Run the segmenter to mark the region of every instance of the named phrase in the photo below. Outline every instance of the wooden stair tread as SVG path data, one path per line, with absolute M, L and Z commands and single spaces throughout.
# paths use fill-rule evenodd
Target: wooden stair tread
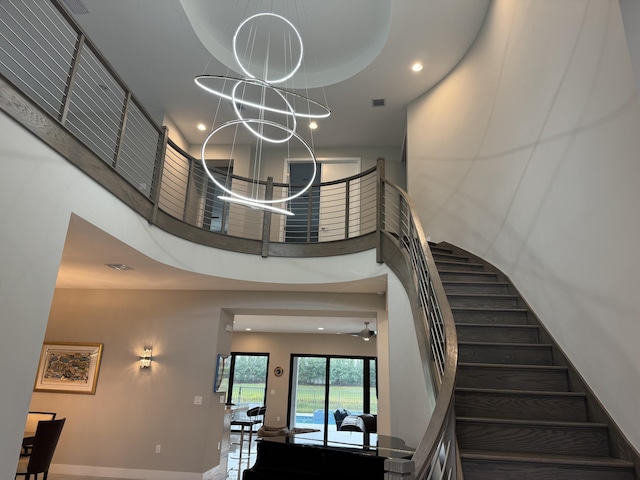
M 456 387 L 455 392 L 482 393 L 494 394 L 517 395 L 524 395 L 557 396 L 570 398 L 573 397 L 577 398 L 582 397 L 586 397 L 586 394 L 582 392 L 547 391 L 533 390 L 500 389 L 481 388 L 462 387 Z
M 495 324 L 473 323 L 456 323 L 456 327 L 477 327 L 496 328 L 513 329 L 517 329 L 538 330 L 539 326 L 535 325 L 525 324 Z
M 463 297 L 486 298 L 484 297 L 493 298 L 499 298 L 514 299 L 518 299 L 518 295 L 508 294 L 502 294 L 480 293 L 447 293 L 447 297 Z M 489 307 L 484 307 L 487 308 Z
M 612 457 L 581 456 L 577 455 L 543 454 L 530 454 L 518 452 L 500 452 L 477 450 L 467 450 L 461 449 L 460 454 L 461 458 L 480 460 L 505 461 L 535 463 L 548 463 L 562 465 L 573 465 L 577 464 L 581 465 L 592 466 L 633 468 L 633 463 L 620 459 Z
M 497 272 L 485 271 L 480 271 L 460 270 L 459 270 L 438 269 L 439 274 L 466 274 L 485 275 L 489 276 L 490 275 L 497 276 Z M 462 265 L 470 265 L 468 264 L 459 264 Z
M 501 312 L 501 313 L 505 312 L 524 313 L 528 312 L 528 309 L 524 308 L 518 308 L 510 307 L 506 308 L 488 307 L 477 307 L 459 306 L 450 307 L 452 311 L 466 311 L 489 312 Z
M 474 423 L 495 424 L 512 425 L 516 426 L 521 425 L 540 427 L 558 427 L 581 428 L 591 428 L 604 429 L 608 428 L 608 425 L 594 422 L 567 422 L 550 420 L 531 420 L 509 419 L 496 418 L 474 417 L 456 417 L 457 421 L 463 422 Z
M 464 261 L 468 261 L 469 257 L 441 251 L 435 251 L 431 249 L 432 254 L 444 257 L 446 257 L 449 259 L 456 259 Z
M 522 369 L 542 370 L 542 369 L 558 371 L 567 371 L 568 367 L 564 366 L 552 365 L 529 365 L 525 364 L 521 365 L 515 364 L 504 364 L 482 363 L 475 363 L 459 362 L 458 366 L 466 367 L 479 368 L 490 368 L 511 369 L 515 368 Z
M 477 342 L 461 341 L 457 343 L 460 345 L 477 346 L 485 346 L 508 347 L 513 347 L 524 348 L 528 347 L 535 348 L 551 348 L 553 344 L 533 343 L 511 343 L 489 342 Z

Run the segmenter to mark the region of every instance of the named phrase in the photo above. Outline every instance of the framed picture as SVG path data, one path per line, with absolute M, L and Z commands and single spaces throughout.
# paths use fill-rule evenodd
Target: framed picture
M 42 349 L 37 374 L 33 391 L 67 393 L 95 394 L 103 345 L 94 343 L 64 343 L 44 342 Z
M 229 385 L 230 363 L 230 357 L 227 355 L 218 354 L 217 359 L 216 372 L 214 384 L 214 392 L 227 392 Z

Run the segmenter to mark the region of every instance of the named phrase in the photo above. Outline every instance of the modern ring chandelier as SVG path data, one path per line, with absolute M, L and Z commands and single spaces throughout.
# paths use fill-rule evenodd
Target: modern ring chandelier
M 231 102 L 236 118 L 213 128 L 204 141 L 201 150 L 201 159 L 204 170 L 213 183 L 226 194 L 217 197 L 225 201 L 288 215 L 294 215 L 290 210 L 273 205 L 280 203 L 284 204 L 304 194 L 314 183 L 317 171 L 317 161 L 312 145 L 297 132 L 298 118 L 316 119 L 329 117 L 331 111 L 327 106 L 298 93 L 274 85 L 285 83 L 295 75 L 303 64 L 303 44 L 301 35 L 294 25 L 282 15 L 264 12 L 250 16 L 239 25 L 233 37 L 233 57 L 245 77 L 241 78 L 221 75 L 200 75 L 195 78 L 195 82 L 199 87 L 223 100 Z M 270 144 L 282 144 L 296 140 L 308 153 L 313 164 L 313 173 L 307 185 L 286 197 L 268 200 L 245 196 L 233 191 L 214 176 L 206 164 L 205 151 L 210 140 L 223 129 L 245 127 L 256 139 L 260 146 L 257 150 L 261 151 L 263 142 Z M 257 36 L 258 22 L 266 20 L 272 22 L 282 22 L 280 26 L 286 34 L 276 40 L 283 43 L 282 57 L 285 64 L 283 72 L 271 67 L 269 48 L 271 37 L 266 41 L 266 54 L 260 60 L 263 71 L 258 73 L 252 63 L 256 62 L 254 55 L 256 44 L 261 42 Z M 282 122 L 267 119 L 267 115 L 284 117 Z M 251 110 L 254 114 L 246 114 L 244 110 Z M 240 37 L 247 40 L 241 44 Z

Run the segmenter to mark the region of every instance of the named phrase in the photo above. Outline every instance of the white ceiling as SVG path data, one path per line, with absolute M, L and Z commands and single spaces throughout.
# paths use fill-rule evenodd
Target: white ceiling
M 71 289 L 139 289 L 170 290 L 265 291 L 336 293 L 340 294 L 361 293 L 379 296 L 386 292 L 387 276 L 374 277 L 365 280 L 327 284 L 277 284 L 245 281 L 198 274 L 162 264 L 141 253 L 79 217 L 73 215 L 70 221 L 57 279 L 56 287 Z M 298 309 L 292 310 L 284 304 L 278 311 L 247 311 L 235 316 L 234 330 L 244 332 L 248 327 L 254 332 L 270 332 L 344 334 L 359 332 L 364 328 L 364 321 L 371 322 L 370 328 L 375 330 L 375 310 L 358 312 L 336 311 L 329 316 L 321 312 Z M 120 271 L 109 268 L 106 264 L 126 264 L 134 269 Z M 317 330 L 321 325 L 325 330 Z
M 279 0 L 211 1 L 207 0 L 72 0 L 84 5 L 89 13 L 73 15 L 85 32 L 153 117 L 160 121 L 166 113 L 191 145 L 200 145 L 208 133 L 195 129 L 199 122 L 211 125 L 217 102 L 194 84 L 194 77 L 203 74 L 241 76 L 227 67 L 232 64 L 229 45 L 238 23 L 251 14 L 272 9 L 287 16 L 301 32 L 306 50 L 304 64 L 310 86 L 321 77 L 325 86 L 299 92 L 331 107 L 331 117 L 322 120 L 313 138 L 315 147 L 372 146 L 401 146 L 404 140 L 406 105 L 437 83 L 458 63 L 475 38 L 484 18 L 489 0 Z M 159 264 L 82 220 L 74 218 L 71 223 L 60 267 L 57 286 L 63 288 L 262 290 L 373 293 L 386 291 L 386 278 L 332 285 L 280 285 L 235 281 L 196 274 Z M 242 315 L 237 318 L 236 330 L 315 332 L 321 322 L 329 332 L 358 332 L 368 320 L 375 331 L 375 319 L 346 314 L 324 319 L 298 312 L 275 315 Z M 106 268 L 106 263 L 124 263 L 135 266 L 135 270 L 120 272 Z M 416 61 L 424 62 L 425 69 L 419 73 L 412 72 L 409 67 Z M 372 99 L 385 99 L 386 107 L 372 108 Z
M 201 122 L 211 126 L 217 104 L 216 99 L 194 85 L 194 77 L 203 74 L 240 76 L 228 68 L 231 38 L 242 18 L 259 11 L 275 10 L 287 15 L 301 32 L 306 48 L 304 64 L 309 77 L 319 76 L 333 83 L 322 88 L 299 92 L 328 105 L 332 113 L 313 134 L 315 147 L 348 146 L 401 146 L 404 138 L 406 106 L 442 79 L 460 60 L 476 37 L 490 0 L 322 0 L 241 0 L 233 1 L 187 0 L 72 0 L 84 4 L 90 13 L 73 15 L 89 37 L 155 119 L 167 113 L 191 145 L 200 145 L 207 134 L 197 130 L 196 125 Z M 409 69 L 416 60 L 424 63 L 424 70 L 416 74 Z M 372 108 L 372 99 L 386 99 L 386 107 Z

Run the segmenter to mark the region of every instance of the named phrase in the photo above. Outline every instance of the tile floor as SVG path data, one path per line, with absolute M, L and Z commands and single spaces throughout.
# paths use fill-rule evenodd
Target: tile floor
M 256 455 L 255 434 L 253 438 L 250 457 L 248 454 L 248 438 L 245 437 L 245 448 L 243 449 L 242 464 L 239 469 L 238 460 L 239 462 L 239 434 L 231 433 L 231 443 L 229 453 L 227 476 L 227 480 L 241 480 L 244 469 L 249 468 L 255 461 Z M 131 479 L 115 479 L 111 477 L 97 477 L 80 475 L 58 474 L 50 473 L 47 480 L 133 480 Z

